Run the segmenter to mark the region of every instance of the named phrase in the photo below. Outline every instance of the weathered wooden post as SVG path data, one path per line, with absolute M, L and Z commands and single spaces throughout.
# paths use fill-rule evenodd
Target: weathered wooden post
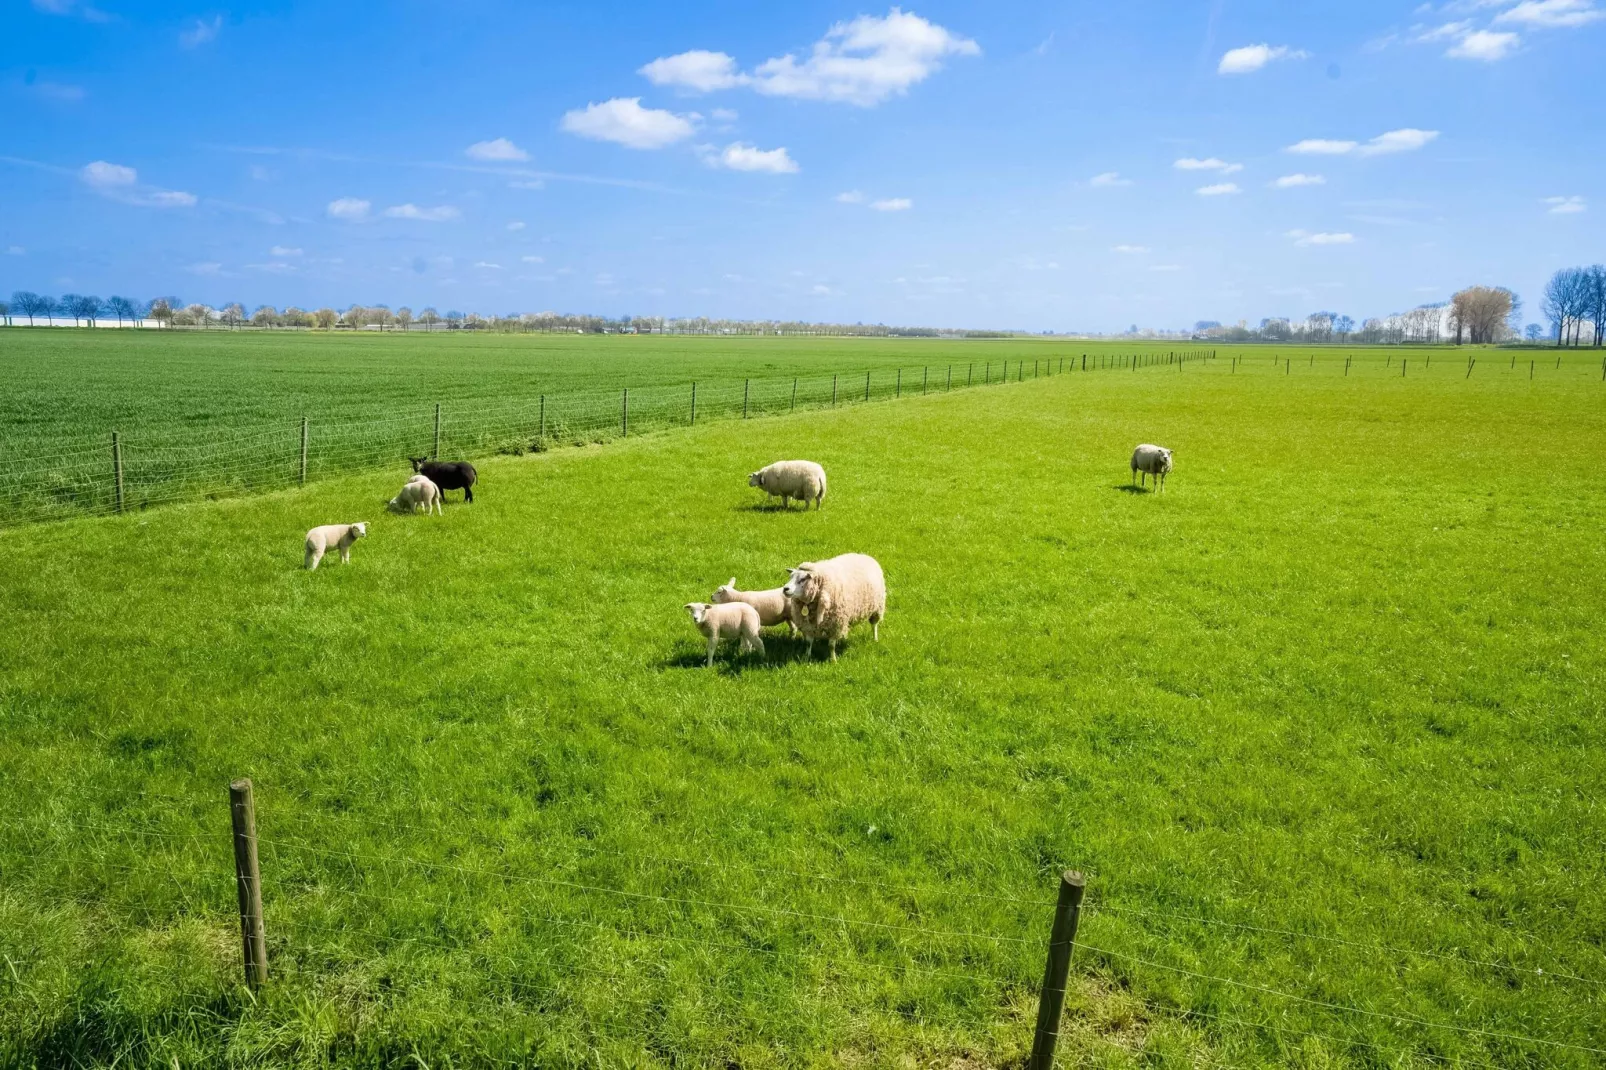
M 833 374 L 832 399 L 832 408 L 835 408 L 837 404 L 838 384 L 838 374 Z
M 117 513 L 122 513 L 124 509 L 124 482 L 122 456 L 119 432 L 113 430 L 112 435 L 112 451 L 113 457 L 115 506 Z
M 696 406 L 696 384 L 695 380 L 691 385 L 690 426 L 695 426 Z
M 628 436 L 628 388 L 624 388 L 622 396 L 622 436 Z
M 791 411 L 795 412 L 797 391 L 798 384 L 798 380 L 795 376 L 793 387 L 791 401 Z
M 895 387 L 895 399 L 901 398 L 901 366 L 897 371 Z
M 249 988 L 256 991 L 267 979 L 267 960 L 264 919 L 262 909 L 252 782 L 246 777 L 231 783 L 229 788 L 237 882 L 238 903 L 242 937 L 245 979 Z
M 1081 873 L 1066 870 L 1062 876 L 1049 945 L 1032 1052 L 1028 1064 L 1028 1070 L 1052 1070 L 1063 1008 L 1069 967 L 1078 927 L 1080 907 L 1085 889 L 1085 882 Z
M 871 372 L 867 371 L 866 375 L 864 401 L 868 401 L 870 398 L 871 380 Z
M 301 424 L 299 469 L 299 482 L 303 487 L 306 483 L 309 439 L 309 419 L 304 415 Z
M 545 407 L 545 403 L 544 394 L 540 395 L 539 409 L 538 438 L 544 441 L 545 437 L 545 417 L 544 413 Z
M 439 459 L 440 442 L 441 434 L 441 404 L 436 402 L 434 412 L 434 424 L 433 445 L 431 455 L 432 459 Z
M 750 384 L 750 379 L 744 379 L 744 394 L 743 413 L 742 417 L 744 420 L 748 418 L 749 410 Z
M 929 366 L 923 367 L 922 392 L 922 396 L 927 395 L 927 390 L 929 378 Z

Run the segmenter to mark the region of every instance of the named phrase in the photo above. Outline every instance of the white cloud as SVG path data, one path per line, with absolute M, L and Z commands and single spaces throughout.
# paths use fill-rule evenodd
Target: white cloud
M 509 188 L 527 190 L 537 190 L 544 189 L 544 181 L 539 179 L 530 179 L 528 180 L 515 180 L 508 183 Z
M 503 136 L 492 140 L 477 142 L 469 146 L 464 152 L 469 158 L 485 162 L 520 162 L 529 160 L 529 154 Z
M 1324 176 L 1317 174 L 1296 173 L 1279 177 L 1268 185 L 1274 188 L 1283 189 L 1310 186 L 1323 185 L 1327 182 Z
M 447 205 L 432 207 L 420 207 L 411 203 L 386 208 L 383 214 L 389 218 L 393 218 L 435 222 L 451 221 L 460 218 L 461 213 L 455 206 Z
M 1353 153 L 1364 156 L 1382 155 L 1420 149 L 1439 136 L 1439 132 L 1412 128 L 1404 128 L 1383 133 L 1364 144 L 1349 140 L 1307 139 L 1287 147 L 1285 151 L 1297 154 L 1328 155 L 1345 155 Z
M 1236 194 L 1242 191 L 1237 184 L 1228 182 L 1215 184 L 1199 187 L 1196 191 L 1197 195 L 1209 197 Z
M 1149 252 L 1149 248 L 1140 245 L 1126 244 L 1122 244 L 1112 247 L 1111 251 L 1123 254 L 1141 254 Z
M 156 190 L 144 195 L 138 196 L 131 199 L 131 203 L 154 207 L 191 207 L 195 205 L 198 199 L 194 194 L 182 191 Z
M 1467 34 L 1445 53 L 1447 57 L 1488 62 L 1494 62 L 1504 58 L 1519 45 L 1520 39 L 1516 33 L 1479 30 Z
M 1194 170 L 1217 171 L 1224 175 L 1230 175 L 1243 169 L 1241 164 L 1230 164 L 1218 158 L 1199 159 L 1188 157 L 1176 160 L 1173 165 L 1175 169 L 1186 170 Z
M 1218 65 L 1218 73 L 1222 75 L 1245 74 L 1260 70 L 1270 62 L 1287 59 L 1308 59 L 1308 53 L 1285 46 L 1272 46 L 1263 43 L 1232 49 L 1223 55 Z
M 1495 16 L 1494 23 L 1514 23 L 1549 28 L 1581 26 L 1606 17 L 1606 13 L 1594 7 L 1591 0 L 1525 0 L 1514 7 Z
M 1286 236 L 1294 240 L 1299 246 L 1354 244 L 1355 238 L 1353 234 L 1345 232 L 1334 233 L 1330 232 L 1321 232 L 1313 233 L 1298 229 L 1286 232 Z
M 179 38 L 180 44 L 186 48 L 195 48 L 208 43 L 216 39 L 223 25 L 223 16 L 215 16 L 210 20 L 196 19 L 190 28 L 180 33 Z
M 1447 23 L 1421 31 L 1415 38 L 1416 42 L 1427 43 L 1445 40 L 1459 39 L 1473 30 L 1474 22 L 1469 19 Z
M 1088 181 L 1090 186 L 1099 188 L 1120 187 L 1133 185 L 1133 180 L 1122 178 L 1118 172 L 1111 171 L 1098 174 Z
M 560 125 L 564 131 L 589 139 L 609 141 L 637 149 L 658 149 L 690 137 L 694 132 L 694 125 L 689 119 L 666 110 L 643 108 L 638 98 L 614 98 L 601 103 L 591 103 L 586 108 L 571 110 L 563 116 Z
M 79 3 L 74 0 L 33 0 L 34 9 L 47 14 L 63 16 L 76 16 L 89 22 L 104 23 L 112 21 L 114 17 L 90 5 Z
M 104 189 L 133 186 L 137 181 L 137 172 L 134 168 L 109 163 L 105 161 L 95 161 L 82 168 L 81 176 L 87 184 L 98 189 Z
M 866 199 L 865 194 L 858 190 L 850 190 L 838 194 L 833 198 L 836 202 L 847 204 L 862 204 Z
M 977 44 L 923 18 L 893 7 L 885 17 L 864 16 L 834 25 L 801 61 L 791 53 L 760 64 L 747 79 L 755 90 L 768 95 L 849 103 L 867 108 L 904 92 L 940 69 L 944 58 L 952 55 L 975 56 L 981 51 Z
M 871 202 L 870 208 L 877 211 L 888 212 L 905 211 L 912 208 L 912 200 L 907 198 L 884 198 Z
M 785 147 L 768 150 L 761 150 L 750 144 L 739 142 L 729 145 L 716 156 L 710 158 L 710 162 L 728 169 L 748 172 L 795 173 L 799 171 L 799 166 L 789 155 Z
M 368 217 L 371 207 L 371 201 L 357 198 L 339 198 L 329 203 L 326 210 L 328 215 L 332 218 L 350 221 L 361 221 Z
M 722 108 L 713 108 L 710 113 L 710 117 L 714 120 L 720 122 L 734 122 L 739 118 L 739 114 L 734 109 Z
M 194 274 L 205 276 L 219 276 L 222 272 L 222 264 L 217 262 L 197 262 L 188 266 L 187 270 Z
M 1543 203 L 1550 206 L 1548 210 L 1549 214 L 1573 214 L 1585 212 L 1588 208 L 1585 199 L 1581 196 L 1552 196 L 1544 199 Z
M 510 232 L 518 232 L 526 229 L 526 222 L 514 220 L 506 224 L 506 229 Z
M 484 261 L 479 261 L 474 264 L 475 268 L 491 270 L 501 270 L 501 265 L 495 263 Z
M 544 263 L 544 257 L 534 255 L 521 256 L 521 261 L 525 263 L 535 264 Z
M 303 250 L 298 247 L 288 247 L 276 245 L 270 249 L 270 256 L 277 257 L 298 257 L 303 255 Z
M 694 50 L 656 59 L 640 68 L 637 72 L 656 85 L 673 87 L 696 92 L 709 92 L 746 84 L 750 79 L 738 70 L 735 59 L 725 53 L 705 50 Z

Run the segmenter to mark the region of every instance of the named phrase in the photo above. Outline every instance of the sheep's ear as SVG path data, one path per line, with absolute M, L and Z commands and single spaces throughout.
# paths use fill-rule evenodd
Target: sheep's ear
M 734 588 L 736 584 L 736 577 L 732 576 L 727 582 L 726 586 Z

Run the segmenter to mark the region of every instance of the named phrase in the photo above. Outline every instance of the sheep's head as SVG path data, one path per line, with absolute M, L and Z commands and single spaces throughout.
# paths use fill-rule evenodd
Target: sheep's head
M 391 511 L 399 513 L 404 512 L 410 507 L 406 505 L 403 505 L 399 496 L 390 499 L 387 503 L 387 508 Z
M 790 577 L 783 588 L 783 596 L 789 600 L 806 604 L 811 603 L 817 599 L 819 591 L 819 578 L 804 567 L 790 570 Z
M 754 472 L 749 475 L 749 486 L 754 487 L 763 487 L 763 470 Z
M 694 622 L 699 625 L 703 623 L 708 609 L 710 605 L 703 603 L 688 603 L 684 607 L 690 614 Z
M 1168 448 L 1161 448 L 1162 459 L 1161 464 L 1161 470 L 1166 473 L 1170 472 L 1173 466 L 1172 455 L 1172 450 Z
M 727 584 L 722 585 L 716 589 L 712 596 L 712 603 L 717 604 L 725 604 L 736 600 L 736 577 L 731 577 Z
M 351 526 L 358 538 L 367 536 L 367 522 L 356 522 Z
M 420 472 L 423 465 L 428 457 L 410 457 L 408 458 L 415 473 Z

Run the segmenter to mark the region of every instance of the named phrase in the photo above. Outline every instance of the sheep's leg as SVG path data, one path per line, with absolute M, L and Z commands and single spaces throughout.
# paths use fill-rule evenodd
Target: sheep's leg
M 709 637 L 709 642 L 706 667 L 712 667 L 718 640 L 717 635 Z
M 343 547 L 340 551 L 340 560 L 343 565 L 349 563 L 350 551 L 349 547 Z
M 751 637 L 749 650 L 755 652 L 761 657 L 765 655 L 765 650 L 762 638 L 756 634 Z
M 837 661 L 837 640 L 833 637 L 829 642 L 830 658 L 829 660 L 833 663 Z
M 305 554 L 304 561 L 304 568 L 308 570 L 316 570 L 323 554 L 321 550 L 308 549 Z
M 807 660 L 812 658 L 812 649 L 815 641 L 812 636 L 806 639 L 805 659 Z
M 872 625 L 874 641 L 879 642 L 879 624 L 881 620 L 881 616 L 877 615 L 870 618 Z

